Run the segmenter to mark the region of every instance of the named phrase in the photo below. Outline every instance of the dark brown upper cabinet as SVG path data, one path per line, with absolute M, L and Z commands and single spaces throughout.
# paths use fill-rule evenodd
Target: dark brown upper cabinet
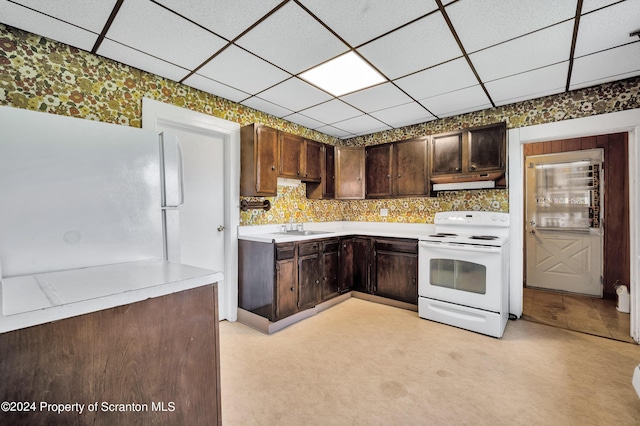
M 505 167 L 506 142 L 504 125 L 477 128 L 469 130 L 468 144 L 469 158 L 469 171 L 482 171 L 503 170 Z
M 427 157 L 428 147 L 427 138 L 416 138 L 410 140 L 366 147 L 366 198 L 373 198 L 422 196 L 429 195 L 429 188 L 427 174 Z
M 432 136 L 430 146 L 430 178 L 432 183 L 440 183 L 486 181 L 492 180 L 496 182 L 496 187 L 506 187 L 505 173 L 506 169 L 506 123 L 500 123 L 491 125 L 479 127 Z
M 305 159 L 303 153 L 304 142 L 302 137 L 284 132 L 280 131 L 278 138 L 279 166 L 279 176 L 289 178 L 300 179 L 303 177 L 304 169 L 303 171 Z
M 320 182 L 322 175 L 322 167 L 321 160 L 323 152 L 322 144 L 314 141 L 304 140 L 303 151 L 305 155 L 304 168 L 304 175 L 301 179 L 310 182 Z
M 366 197 L 371 198 L 390 197 L 393 192 L 393 175 L 392 164 L 393 144 L 388 143 L 374 146 L 369 146 L 365 148 L 365 172 Z
M 240 190 L 241 196 L 277 196 L 277 182 L 278 172 L 277 168 L 278 160 L 278 131 L 274 129 L 258 124 L 253 124 L 241 127 L 241 169 Z
M 335 196 L 335 147 L 331 145 L 321 144 L 320 163 L 321 177 L 320 182 L 309 181 L 306 186 L 307 194 L 307 198 L 312 199 L 333 199 Z
M 365 151 L 363 147 L 336 147 L 335 194 L 335 199 L 364 199 L 365 195 L 365 184 L 364 180 L 365 170 Z

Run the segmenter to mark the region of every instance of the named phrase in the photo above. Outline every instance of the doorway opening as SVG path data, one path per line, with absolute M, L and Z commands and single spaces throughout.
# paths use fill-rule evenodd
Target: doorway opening
M 549 141 L 527 144 L 523 146 L 525 168 L 534 159 L 544 155 L 557 154 L 571 157 L 572 153 L 576 153 L 579 158 L 589 151 L 601 149 L 604 156 L 601 172 L 602 176 L 601 207 L 602 230 L 601 297 L 585 296 L 584 293 L 595 293 L 581 290 L 574 291 L 569 287 L 536 284 L 530 275 L 531 247 L 525 244 L 525 265 L 523 311 L 523 318 L 555 326 L 614 339 L 633 342 L 630 336 L 630 315 L 616 310 L 616 288 L 622 284 L 629 289 L 630 281 L 629 206 L 628 132 L 570 139 Z M 526 219 L 524 240 L 533 240 L 531 231 L 541 233 L 531 228 L 530 219 Z M 586 258 L 583 251 L 575 257 Z M 575 238 L 572 244 L 578 244 Z

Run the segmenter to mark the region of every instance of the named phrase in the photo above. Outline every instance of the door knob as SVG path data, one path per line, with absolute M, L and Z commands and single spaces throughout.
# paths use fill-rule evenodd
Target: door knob
M 225 230 L 225 227 L 223 225 L 219 225 L 217 228 L 217 231 L 221 232 Z
M 535 235 L 535 231 L 533 230 L 532 229 L 529 233 L 532 235 Z
M 536 224 L 536 222 L 532 220 L 531 219 L 530 224 L 531 226 L 535 226 Z

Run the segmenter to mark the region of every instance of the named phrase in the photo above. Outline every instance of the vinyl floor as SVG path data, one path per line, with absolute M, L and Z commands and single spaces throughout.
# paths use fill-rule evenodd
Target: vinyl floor
M 634 368 L 640 363 L 640 346 L 523 320 L 509 321 L 503 337 L 498 339 L 419 318 L 415 312 L 354 298 L 350 299 L 271 335 L 266 335 L 237 322 L 221 321 L 220 327 L 222 418 L 226 426 L 268 425 L 471 425 L 475 426 L 554 425 L 640 425 L 640 401 L 631 383 Z

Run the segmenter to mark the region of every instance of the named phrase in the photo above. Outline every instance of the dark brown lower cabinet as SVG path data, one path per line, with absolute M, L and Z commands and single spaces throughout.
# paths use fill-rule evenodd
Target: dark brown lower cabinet
M 412 304 L 417 304 L 418 296 L 417 288 L 418 254 L 417 241 L 400 239 L 376 239 L 374 243 L 374 250 L 372 268 L 372 294 Z
M 244 240 L 239 240 L 238 248 L 239 260 L 239 307 L 243 309 L 266 318 L 273 322 L 281 320 L 298 312 L 312 307 L 338 294 L 338 238 L 333 238 L 299 242 L 281 243 L 277 244 Z
M 320 284 L 322 273 L 321 255 L 320 250 L 321 244 L 317 241 L 298 243 L 298 308 L 302 310 L 314 307 L 320 301 L 321 289 Z
M 126 305 L 0 334 L 0 400 L 18 404 L 17 409 L 0 412 L 0 423 L 8 425 L 212 425 L 221 424 L 221 410 L 218 317 L 215 285 L 208 285 Z M 56 411 L 65 408 L 72 411 Z
M 325 301 L 341 294 L 339 280 L 340 263 L 339 260 L 339 241 L 336 237 L 335 239 L 327 240 L 322 242 L 322 275 L 321 296 L 321 300 Z
M 370 293 L 370 284 L 369 279 L 370 263 L 371 239 L 364 237 L 351 237 L 341 239 L 341 267 L 342 271 L 341 278 L 341 291 L 351 290 Z
M 297 312 L 298 290 L 298 267 L 295 256 L 295 243 L 288 243 L 286 244 L 276 244 L 276 260 L 275 269 L 276 273 L 275 288 L 276 295 L 275 300 L 275 313 L 273 322 L 287 317 Z

